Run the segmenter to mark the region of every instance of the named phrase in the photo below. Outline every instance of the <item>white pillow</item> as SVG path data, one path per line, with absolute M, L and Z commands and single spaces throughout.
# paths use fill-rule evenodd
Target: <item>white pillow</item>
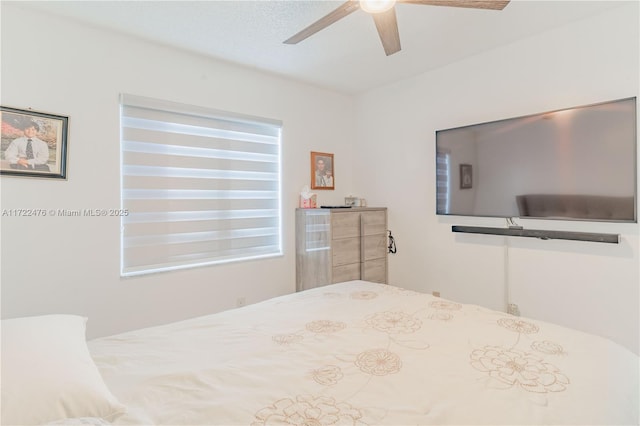
M 111 421 L 125 412 L 125 407 L 110 393 L 90 355 L 85 339 L 86 318 L 72 315 L 47 315 L 43 316 L 2 320 L 1 335 L 2 346 L 1 357 L 1 424 L 6 425 L 28 425 L 41 424 L 68 418 L 95 417 Z

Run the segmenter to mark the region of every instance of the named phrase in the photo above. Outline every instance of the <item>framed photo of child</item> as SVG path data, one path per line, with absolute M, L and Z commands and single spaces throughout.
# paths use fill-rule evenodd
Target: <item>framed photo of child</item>
M 334 154 L 315 152 L 311 152 L 311 189 L 327 190 L 331 190 L 335 189 L 334 160 Z
M 0 106 L 1 135 L 0 154 L 0 174 L 33 177 L 53 178 L 66 179 L 67 136 L 68 132 L 68 117 L 29 110 L 24 110 Z

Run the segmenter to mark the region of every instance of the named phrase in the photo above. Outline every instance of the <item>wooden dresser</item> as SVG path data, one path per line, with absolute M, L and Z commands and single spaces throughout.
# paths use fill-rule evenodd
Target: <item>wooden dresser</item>
M 335 209 L 296 209 L 296 285 L 298 291 L 350 280 L 361 279 L 374 282 L 387 283 L 387 208 L 337 208 Z

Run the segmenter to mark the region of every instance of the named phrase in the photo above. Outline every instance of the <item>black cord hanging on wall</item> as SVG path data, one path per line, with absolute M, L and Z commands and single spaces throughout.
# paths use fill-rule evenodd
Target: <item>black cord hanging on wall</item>
M 392 233 L 389 229 L 388 232 L 388 252 L 394 254 L 398 251 L 397 250 L 395 240 L 393 236 L 392 237 Z

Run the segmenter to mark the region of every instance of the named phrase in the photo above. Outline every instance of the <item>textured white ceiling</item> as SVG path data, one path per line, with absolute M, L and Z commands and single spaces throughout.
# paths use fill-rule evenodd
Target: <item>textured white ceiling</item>
M 34 1 L 18 3 L 23 7 L 60 15 L 213 57 L 280 74 L 298 80 L 350 94 L 357 93 L 430 70 L 495 47 L 509 43 L 621 5 L 624 1 L 575 1 L 513 0 L 503 11 L 481 10 L 399 3 L 396 7 L 402 51 L 389 57 L 385 56 L 371 16 L 361 9 L 296 45 L 284 45 L 284 40 L 337 7 L 343 2 L 330 0 L 318 1 L 301 0 L 275 1 L 106 1 L 84 0 L 80 1 Z

